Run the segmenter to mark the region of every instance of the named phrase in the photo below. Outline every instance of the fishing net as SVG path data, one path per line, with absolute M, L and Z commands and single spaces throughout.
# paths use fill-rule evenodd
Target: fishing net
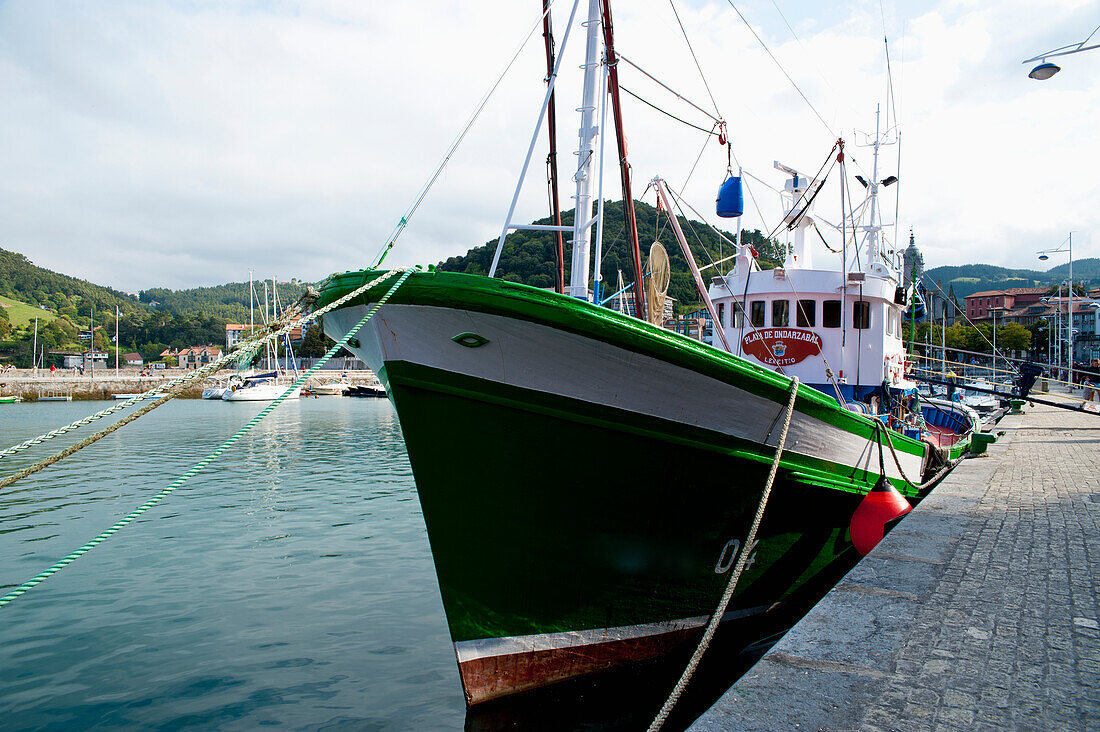
M 667 253 L 662 245 L 658 242 L 654 242 L 651 246 L 647 263 L 643 269 L 647 274 L 644 280 L 644 287 L 646 298 L 647 321 L 652 324 L 659 325 L 663 322 L 666 295 L 670 280 L 670 265 Z

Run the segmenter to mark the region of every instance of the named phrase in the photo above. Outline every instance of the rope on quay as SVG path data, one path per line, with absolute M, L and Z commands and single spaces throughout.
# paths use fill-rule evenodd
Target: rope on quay
M 790 384 L 790 396 L 785 411 L 784 421 L 768 477 L 751 527 L 742 549 L 739 553 L 736 565 L 720 601 L 709 621 L 706 630 L 685 670 L 670 695 L 650 726 L 648 732 L 656 732 L 661 729 L 685 689 L 711 642 L 735 590 L 755 541 L 765 508 L 768 502 L 785 444 L 798 391 L 799 381 L 797 377 L 793 377 Z
M 162 501 L 192 477 L 197 474 L 232 446 L 276 408 L 296 389 L 310 377 L 347 344 L 415 270 L 411 268 L 392 270 L 376 280 L 366 284 L 332 304 L 343 303 L 399 272 L 401 276 L 355 326 L 348 331 L 325 355 L 280 395 L 234 434 L 166 487 L 104 531 L 45 570 L 0 597 L 0 608 L 9 604 L 93 549 Z M 324 312 L 332 308 L 325 307 Z
M 292 328 L 290 320 L 301 311 L 302 301 L 298 302 L 278 319 L 258 333 L 241 341 L 237 348 L 211 363 L 187 374 L 176 378 L 164 384 L 159 384 L 152 389 L 93 414 L 8 448 L 0 451 L 0 459 L 27 449 L 133 406 L 138 402 L 156 394 L 177 394 L 192 383 L 200 378 L 216 372 L 248 350 L 259 347 Z M 271 332 L 277 326 L 282 327 L 278 333 Z M 156 406 L 165 403 L 166 399 L 157 401 Z

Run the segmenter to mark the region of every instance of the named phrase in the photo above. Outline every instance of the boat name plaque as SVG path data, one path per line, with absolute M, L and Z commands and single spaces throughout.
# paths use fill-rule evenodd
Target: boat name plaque
M 822 341 L 819 335 L 807 330 L 783 328 L 758 329 L 746 335 L 742 341 L 742 350 L 762 362 L 774 366 L 786 366 L 796 364 L 808 357 L 821 354 Z

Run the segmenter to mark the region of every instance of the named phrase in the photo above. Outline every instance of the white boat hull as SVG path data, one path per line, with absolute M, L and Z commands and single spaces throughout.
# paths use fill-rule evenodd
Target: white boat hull
M 289 385 L 271 384 L 261 384 L 254 386 L 244 387 L 225 394 L 221 398 L 225 401 L 237 402 L 250 401 L 272 401 L 282 395 L 287 389 Z M 301 390 L 298 386 L 285 398 L 290 399 L 299 399 Z

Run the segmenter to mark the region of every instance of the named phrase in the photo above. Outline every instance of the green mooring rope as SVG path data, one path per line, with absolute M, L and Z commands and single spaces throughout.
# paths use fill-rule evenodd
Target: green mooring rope
M 365 316 L 338 341 L 320 360 L 301 376 L 285 391 L 268 405 L 244 426 L 185 473 L 126 516 L 104 531 L 45 570 L 15 588 L 0 598 L 0 607 L 4 607 L 61 570 L 103 542 L 163 500 L 192 477 L 197 474 L 238 441 L 284 401 L 294 390 L 300 386 L 349 342 L 412 273 L 413 269 L 406 269 L 380 300 L 372 306 Z M 391 270 L 391 275 L 403 270 Z

